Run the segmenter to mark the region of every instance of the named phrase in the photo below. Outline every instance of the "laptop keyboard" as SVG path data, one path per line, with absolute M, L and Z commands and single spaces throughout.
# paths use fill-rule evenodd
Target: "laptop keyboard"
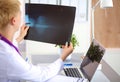
M 75 77 L 81 78 L 82 77 L 78 69 L 76 68 L 64 68 L 64 73 L 65 71 L 66 76 Z

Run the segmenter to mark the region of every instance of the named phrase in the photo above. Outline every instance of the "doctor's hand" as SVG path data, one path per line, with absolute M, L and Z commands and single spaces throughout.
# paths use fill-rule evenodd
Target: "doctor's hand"
M 62 54 L 60 58 L 64 61 L 65 61 L 65 60 L 73 51 L 73 46 L 71 42 L 69 46 L 67 45 L 62 45 L 62 50 L 63 48 Z
M 17 40 L 18 43 L 22 41 L 26 35 L 29 28 L 29 26 L 26 26 L 25 24 L 23 25 L 22 26 L 20 30 L 20 33 L 16 40 Z

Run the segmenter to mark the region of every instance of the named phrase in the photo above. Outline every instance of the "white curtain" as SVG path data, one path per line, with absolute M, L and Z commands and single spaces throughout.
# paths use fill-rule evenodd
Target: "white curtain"
M 81 22 L 89 20 L 88 19 L 88 0 L 26 0 L 27 4 L 28 2 L 32 3 L 36 3 L 47 4 L 62 5 L 68 6 L 72 6 L 76 7 L 76 11 L 75 22 L 79 22 L 83 21 Z
M 35 3 L 48 4 L 58 4 L 59 0 L 26 0 L 26 3 Z

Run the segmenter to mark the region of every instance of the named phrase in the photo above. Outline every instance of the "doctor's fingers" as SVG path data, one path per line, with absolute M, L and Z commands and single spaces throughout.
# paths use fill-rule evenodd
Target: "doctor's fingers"
M 29 28 L 29 26 L 28 26 L 24 24 L 23 26 L 22 24 L 21 31 L 23 31 L 27 32 Z
M 26 35 L 29 28 L 29 26 L 23 25 L 21 28 L 21 35 L 25 35 L 24 36 Z
M 67 42 L 65 45 L 62 45 L 62 48 L 73 48 L 73 45 L 70 41 L 69 45 Z

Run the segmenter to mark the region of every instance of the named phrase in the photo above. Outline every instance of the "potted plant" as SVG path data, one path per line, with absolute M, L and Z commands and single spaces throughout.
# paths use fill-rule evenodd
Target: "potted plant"
M 71 38 L 71 42 L 73 46 L 74 50 L 76 46 L 79 46 L 79 42 L 78 41 L 75 34 L 72 34 Z M 62 45 L 57 45 L 56 43 L 56 47 L 59 46 L 59 52 L 61 55 L 62 49 Z M 67 58 L 67 60 L 70 60 L 71 59 L 71 55 L 73 54 L 70 54 Z
M 73 45 L 74 50 L 76 46 L 79 46 L 79 43 L 77 39 L 75 34 L 73 34 L 72 33 L 71 42 Z

